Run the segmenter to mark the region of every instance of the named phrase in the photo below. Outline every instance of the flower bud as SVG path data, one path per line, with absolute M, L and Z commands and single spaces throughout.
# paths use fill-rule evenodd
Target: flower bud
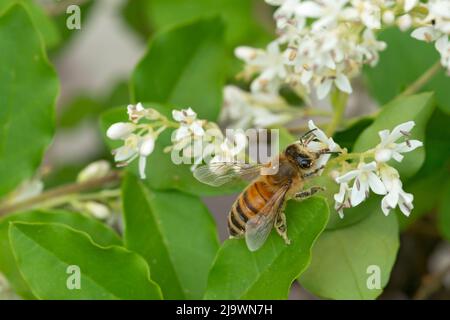
M 109 173 L 110 169 L 110 165 L 107 161 L 103 160 L 102 160 L 91 163 L 87 166 L 78 174 L 77 181 L 80 182 L 84 182 L 89 180 L 101 178 L 105 176 Z
M 409 29 L 411 27 L 412 23 L 412 19 L 410 15 L 408 14 L 406 14 L 398 18 L 397 23 L 401 31 L 405 31 Z
M 144 156 L 145 157 L 149 156 L 153 151 L 154 150 L 155 142 L 154 138 L 152 136 L 148 136 L 150 137 L 145 138 L 140 147 L 139 151 L 140 155 Z
M 108 128 L 107 133 L 107 137 L 113 140 L 124 139 L 128 137 L 135 129 L 135 125 L 130 123 L 120 122 L 116 123 L 115 123 Z
M 110 216 L 110 212 L 109 208 L 105 205 L 94 201 L 89 201 L 84 204 L 85 209 L 90 213 L 96 218 L 102 220 L 106 219 Z
M 383 22 L 388 25 L 392 25 L 394 23 L 395 19 L 395 15 L 393 11 L 389 10 L 388 10 L 384 12 L 382 18 Z

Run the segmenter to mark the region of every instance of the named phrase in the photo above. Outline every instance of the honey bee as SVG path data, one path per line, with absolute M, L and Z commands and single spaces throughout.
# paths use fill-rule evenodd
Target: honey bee
M 287 200 L 292 199 L 300 200 L 311 196 L 325 188 L 316 186 L 303 190 L 305 180 L 318 174 L 324 167 L 315 168 L 316 161 L 322 154 L 333 154 L 338 152 L 332 152 L 327 148 L 316 151 L 311 150 L 308 145 L 315 137 L 312 130 L 304 135 L 299 141 L 290 145 L 277 156 L 278 164 L 278 171 L 272 175 L 261 175 L 261 168 L 272 166 L 273 160 L 267 164 L 251 164 L 236 162 L 218 162 L 200 166 L 194 171 L 194 176 L 201 182 L 214 186 L 219 186 L 239 178 L 249 177 L 253 180 L 238 197 L 234 203 L 228 215 L 228 226 L 230 237 L 235 238 L 245 237 L 246 244 L 250 251 L 256 251 L 263 245 L 273 228 L 275 228 L 277 232 L 284 240 L 286 244 L 291 244 L 287 234 L 286 218 L 284 212 L 284 208 Z

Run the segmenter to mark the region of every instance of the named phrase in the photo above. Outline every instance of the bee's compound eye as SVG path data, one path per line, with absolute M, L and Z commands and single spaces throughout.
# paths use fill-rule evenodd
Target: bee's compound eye
M 299 162 L 300 167 L 304 169 L 310 168 L 312 163 L 310 159 L 306 158 L 300 158 L 298 162 Z

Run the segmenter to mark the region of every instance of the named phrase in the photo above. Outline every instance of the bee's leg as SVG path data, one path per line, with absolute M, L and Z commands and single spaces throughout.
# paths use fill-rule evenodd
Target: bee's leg
M 282 211 L 277 217 L 276 221 L 275 222 L 275 228 L 277 232 L 283 239 L 288 246 L 290 243 L 290 241 L 287 235 L 287 230 L 286 217 L 284 211 Z
M 322 167 L 317 168 L 314 170 L 310 172 L 303 174 L 304 179 L 305 178 L 309 178 L 314 176 L 319 172 L 324 169 L 324 166 L 320 166 Z
M 314 186 L 310 188 L 297 193 L 294 195 L 294 199 L 301 200 L 309 197 L 320 191 L 324 191 L 325 189 L 325 188 L 318 186 Z

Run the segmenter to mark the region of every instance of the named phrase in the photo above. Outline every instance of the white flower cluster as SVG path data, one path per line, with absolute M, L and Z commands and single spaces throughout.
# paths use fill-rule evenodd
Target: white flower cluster
M 114 150 L 113 149 L 114 159 L 118 164 L 118 166 L 125 166 L 127 165 L 137 158 L 139 158 L 139 172 L 142 179 L 146 178 L 145 171 L 147 157 L 153 152 L 155 145 L 155 141 L 158 136 L 166 127 L 166 125 L 161 125 L 156 131 L 154 127 L 147 124 L 141 124 L 139 123 L 141 119 L 153 120 L 161 120 L 163 123 L 166 118 L 154 109 L 145 109 L 141 103 L 136 104 L 138 105 L 129 105 L 127 108 L 129 118 L 129 122 L 121 122 L 115 123 L 109 127 L 106 133 L 107 137 L 113 140 L 121 140 L 125 143 L 122 146 Z
M 381 141 L 377 146 L 361 154 L 353 154 L 353 156 L 360 159 L 357 164 L 347 162 L 347 156 L 352 154 L 346 154 L 337 143 L 334 142 L 332 138 L 327 137 L 325 133 L 315 126 L 310 119 L 309 124 L 310 130 L 314 130 L 315 139 L 307 144 L 313 150 L 320 150 L 325 148 L 335 152 L 343 152 L 341 160 L 338 156 L 336 160 L 342 169 L 338 173 L 334 170 L 331 171 L 336 182 L 340 185 L 339 192 L 334 195 L 335 205 L 335 209 L 343 219 L 343 209 L 357 206 L 369 197 L 370 191 L 380 195 L 384 195 L 381 203 L 381 207 L 384 214 L 388 215 L 390 211 L 398 206 L 407 217 L 413 209 L 413 195 L 405 192 L 402 188 L 402 184 L 398 171 L 387 163 L 392 159 L 398 162 L 402 162 L 403 154 L 414 150 L 422 145 L 422 142 L 415 140 L 409 140 L 410 132 L 415 124 L 413 121 L 405 122 L 395 127 L 392 131 L 386 130 L 380 131 L 379 134 Z M 324 166 L 330 160 L 330 154 L 324 154 L 319 158 L 316 168 Z M 367 163 L 362 159 L 373 158 L 373 160 Z M 403 141 L 398 141 L 403 137 Z M 353 180 L 353 185 L 349 185 Z
M 265 0 L 269 4 L 279 6 L 274 15 L 279 35 L 277 39 L 268 45 L 266 50 L 256 49 L 248 47 L 238 47 L 235 52 L 238 57 L 246 62 L 245 74 L 249 76 L 255 73 L 259 74 L 251 85 L 252 92 L 260 92 L 277 93 L 281 85 L 286 84 L 296 87 L 301 91 L 309 92 L 311 87 L 315 89 L 318 97 L 322 99 L 328 95 L 333 86 L 346 93 L 352 93 L 350 79 L 358 74 L 363 64 L 374 66 L 378 61 L 378 53 L 386 47 L 386 43 L 376 40 L 374 30 L 380 29 L 382 25 L 382 14 L 392 6 L 392 1 L 384 0 L 317 0 L 313 1 L 291 0 Z
M 398 162 L 402 161 L 403 157 L 402 153 L 406 153 L 414 150 L 422 145 L 421 141 L 409 139 L 410 133 L 415 124 L 413 120 L 399 125 L 390 132 L 389 130 L 380 131 L 379 134 L 381 141 L 376 147 L 363 153 L 367 157 L 373 157 L 373 161 L 367 163 L 362 160 L 358 163 L 356 168 L 343 172 L 334 180 L 341 185 L 338 193 L 334 195 L 335 203 L 335 208 L 341 217 L 343 217 L 343 209 L 357 206 L 369 196 L 370 191 L 380 195 L 384 195 L 381 205 L 383 211 L 386 216 L 393 209 L 398 206 L 403 213 L 408 217 L 413 207 L 413 195 L 408 193 L 404 192 L 398 171 L 386 163 L 392 159 Z M 351 187 L 349 185 L 350 181 L 354 181 Z M 404 141 L 398 142 L 402 137 Z
M 112 124 L 108 129 L 106 134 L 110 139 L 123 141 L 123 145 L 113 151 L 115 161 L 120 166 L 124 166 L 139 158 L 139 174 L 142 179 L 146 178 L 145 170 L 148 156 L 154 151 L 156 140 L 161 133 L 168 128 L 174 128 L 171 139 L 172 145 L 165 147 L 164 152 L 181 152 L 184 160 L 189 160 L 192 165 L 192 170 L 204 161 L 212 161 L 240 154 L 245 148 L 239 135 L 227 139 L 215 123 L 197 119 L 197 115 L 191 108 L 180 110 L 172 110 L 173 122 L 152 108 L 144 108 L 142 103 L 136 105 L 128 105 L 129 122 L 120 122 Z M 235 148 L 236 140 L 240 148 Z
M 417 0 L 265 0 L 268 4 L 278 6 L 274 14 L 279 37 L 264 49 L 258 49 L 244 46 L 236 48 L 235 53 L 237 57 L 247 63 L 243 73 L 247 78 L 257 75 L 250 85 L 252 93 L 265 93 L 277 95 L 281 86 L 285 84 L 290 86 L 302 96 L 314 88 L 319 99 L 325 98 L 334 87 L 343 92 L 352 93 L 351 79 L 359 74 L 363 65 L 375 66 L 379 59 L 379 52 L 386 48 L 386 43 L 376 40 L 376 34 L 381 28 L 396 24 L 403 32 L 416 25 L 420 26 L 411 36 L 426 41 L 436 41 L 435 45 L 441 56 L 442 65 L 450 69 L 450 46 L 448 38 L 450 31 L 450 0 L 433 0 L 423 3 Z M 428 12 L 425 18 L 424 12 Z
M 255 128 L 266 128 L 275 125 L 281 125 L 289 122 L 292 118 L 292 114 L 289 113 L 288 104 L 279 96 L 271 95 L 262 93 L 256 94 L 252 94 L 232 85 L 228 85 L 223 89 L 224 103 L 220 118 L 220 123 L 228 124 L 230 128 L 239 128 L 241 129 L 254 127 Z
M 428 42 L 435 42 L 435 47 L 440 54 L 441 58 L 441 63 L 447 70 L 450 74 L 450 43 L 449 39 L 450 33 L 450 0 L 429 0 L 426 4 L 420 4 L 417 0 L 415 6 L 426 7 L 427 15 L 419 21 L 420 27 L 414 30 L 411 35 L 417 39 Z

